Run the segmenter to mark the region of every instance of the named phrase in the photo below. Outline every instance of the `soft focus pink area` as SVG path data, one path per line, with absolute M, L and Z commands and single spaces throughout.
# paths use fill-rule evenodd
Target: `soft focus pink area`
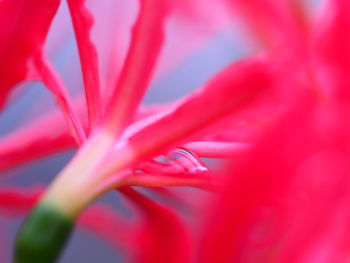
M 25 1 L 17 2 L 6 1 L 2 2 L 0 7 L 1 27 L 1 67 L 2 79 L 0 92 L 1 96 L 0 106 L 2 109 L 6 101 L 10 90 L 17 84 L 26 79 L 29 69 L 29 64 L 31 57 L 35 56 L 41 49 L 53 18 L 57 10 L 60 0 L 44 1 L 37 0 L 30 3 Z
M 94 203 L 79 218 L 77 226 L 106 243 L 130 262 L 224 262 L 339 263 L 349 261 L 350 183 L 349 179 L 350 127 L 347 118 L 350 111 L 350 2 L 346 0 L 325 0 L 317 7 L 303 0 L 183 0 L 97 1 L 69 0 L 58 8 L 59 1 L 20 1 L 15 4 L 10 0 L 3 0 L 0 4 L 0 70 L 3 76 L 0 82 L 0 107 L 11 107 L 6 99 L 21 82 L 24 94 L 29 82 L 42 82 L 58 103 L 55 109 L 35 115 L 36 109 L 29 109 L 27 122 L 0 138 L 0 172 L 5 172 L 43 158 L 73 149 L 78 150 L 72 163 L 88 152 L 95 139 L 106 137 L 112 141 L 101 154 L 91 161 L 92 170 L 87 171 L 90 177 L 103 178 L 93 186 L 97 189 L 110 190 L 115 188 L 129 215 L 109 204 Z M 174 74 L 220 36 L 224 36 L 230 44 L 240 45 L 247 57 L 224 64 L 215 70 L 198 89 L 171 103 L 140 105 L 152 86 Z M 0 210 L 6 224 L 27 214 L 40 199 L 44 188 L 32 186 L 0 185 Z M 65 44 L 75 56 L 57 63 Z M 192 89 L 182 80 L 177 87 Z M 198 189 L 172 189 L 181 185 Z M 20 89 L 14 99 L 23 94 Z

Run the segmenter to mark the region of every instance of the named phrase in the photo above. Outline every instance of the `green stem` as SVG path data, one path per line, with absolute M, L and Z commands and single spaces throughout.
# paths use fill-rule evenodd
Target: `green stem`
M 118 179 L 109 182 L 109 178 L 110 174 L 102 169 L 109 152 L 114 142 L 114 138 L 110 134 L 100 131 L 89 138 L 82 147 L 74 158 L 57 177 L 42 197 L 40 202 L 33 210 L 24 223 L 19 232 L 16 242 L 14 263 L 51 263 L 56 262 L 67 241 L 74 226 L 75 220 L 84 209 L 94 200 L 110 189 L 115 187 L 123 182 L 123 176 L 118 177 Z M 128 166 L 132 159 L 132 155 L 123 153 L 118 160 L 120 170 Z
M 74 219 L 69 218 L 55 207 L 42 202 L 36 206 L 23 224 L 16 240 L 15 248 L 14 263 L 51 263 L 56 262 L 65 246 L 66 243 L 69 238 L 74 226 Z

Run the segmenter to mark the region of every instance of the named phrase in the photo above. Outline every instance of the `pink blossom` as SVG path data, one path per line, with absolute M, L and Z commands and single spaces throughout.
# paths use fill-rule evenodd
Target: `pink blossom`
M 350 78 L 350 6 L 347 0 L 323 0 L 322 13 L 307 7 L 304 0 L 230 0 L 210 1 L 139 0 L 138 5 L 110 0 L 109 5 L 79 0 L 67 0 L 79 55 L 84 92 L 80 99 L 73 99 L 62 78 L 48 58 L 55 48 L 44 42 L 61 1 L 21 1 L 15 4 L 10 0 L 0 2 L 1 38 L 0 53 L 3 63 L 0 67 L 3 77 L 0 83 L 1 107 L 6 107 L 8 97 L 17 84 L 29 81 L 41 81 L 54 96 L 58 107 L 0 139 L 0 170 L 5 171 L 52 154 L 76 148 L 76 154 L 50 185 L 44 188 L 23 188 L 3 185 L 0 190 L 0 211 L 12 218 L 30 213 L 19 234 L 15 255 L 16 262 L 34 261 L 55 262 L 70 233 L 55 232 L 55 218 L 44 224 L 39 223 L 48 207 L 66 223 L 84 228 L 114 247 L 126 251 L 128 261 L 137 262 L 347 262 L 349 255 L 348 224 L 350 215 L 348 187 L 349 125 L 347 120 Z M 217 33 L 238 28 L 245 37 L 242 43 L 251 47 L 250 56 L 231 63 L 208 79 L 201 88 L 172 103 L 159 105 L 140 105 L 152 81 L 162 77 Z M 104 194 L 115 189 L 136 217 L 129 221 L 115 208 L 101 204 L 88 205 Z M 107 20 L 107 11 L 118 6 L 126 9 L 121 22 L 122 30 L 108 29 L 115 22 Z M 169 33 L 170 22 L 189 28 L 202 29 L 194 39 L 181 39 L 182 29 Z M 212 193 L 202 194 L 164 188 L 180 186 L 199 188 Z M 149 197 L 136 186 L 145 188 L 161 199 Z M 126 27 L 131 32 L 128 37 L 121 34 Z M 215 164 L 208 163 L 201 158 L 212 158 Z M 108 37 L 102 36 L 105 29 Z

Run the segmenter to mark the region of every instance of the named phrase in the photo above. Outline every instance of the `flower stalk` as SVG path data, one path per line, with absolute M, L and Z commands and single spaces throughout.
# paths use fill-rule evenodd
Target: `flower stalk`
M 197 179 L 193 177 L 183 178 L 176 176 L 161 176 L 144 174 L 143 178 L 137 178 L 142 175 L 135 174 L 131 178 L 126 171 L 132 169 L 136 164 L 154 157 L 161 153 L 190 138 L 204 130 L 217 121 L 235 113 L 258 97 L 271 85 L 269 75 L 271 71 L 261 58 L 252 58 L 232 65 L 209 81 L 201 90 L 191 95 L 181 103 L 174 106 L 174 109 L 147 126 L 143 127 L 128 139 L 119 140 L 111 133 L 109 128 L 102 127 L 93 134 L 81 148 L 73 159 L 51 185 L 41 200 L 44 208 L 39 204 L 40 210 L 34 210 L 32 215 L 24 225 L 22 232 L 27 233 L 26 229 L 36 229 L 35 225 L 41 217 L 51 213 L 51 208 L 62 217 L 74 221 L 86 206 L 105 192 L 120 186 L 125 186 L 133 183 L 146 186 L 154 185 L 158 186 L 181 185 L 188 183 L 189 185 L 210 188 L 204 181 L 210 178 L 201 177 Z M 202 102 L 212 105 L 212 110 L 202 114 L 201 118 L 197 117 L 202 108 Z M 21 233 L 18 238 L 19 247 L 27 247 L 26 242 L 30 242 L 30 238 L 23 238 Z M 224 96 L 232 95 L 232 99 L 223 104 Z M 193 166 L 197 169 L 197 164 L 192 159 Z M 37 233 L 28 230 L 28 233 Z M 171 133 L 165 132 L 172 129 Z M 61 227 L 65 228 L 64 222 Z M 245 87 L 244 91 L 240 87 Z M 47 213 L 45 207 L 49 209 Z
M 26 222 L 23 226 L 17 238 L 15 249 L 14 263 L 22 263 L 33 262 L 42 263 L 55 262 L 61 254 L 61 252 L 70 236 L 74 225 L 74 220 L 73 220 L 64 214 L 56 207 L 51 204 L 46 204 L 45 202 L 41 202 L 38 206 L 36 206 L 26 220 Z

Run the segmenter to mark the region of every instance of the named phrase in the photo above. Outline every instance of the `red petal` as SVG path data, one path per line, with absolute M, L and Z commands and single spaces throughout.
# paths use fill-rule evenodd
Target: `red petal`
M 214 158 L 228 158 L 237 157 L 247 152 L 251 147 L 248 143 L 228 142 L 216 142 L 204 141 L 202 142 L 191 142 L 184 145 L 184 148 L 197 154 L 201 157 Z
M 87 231 L 100 238 L 110 245 L 115 249 L 123 249 L 129 250 L 133 249 L 134 243 L 136 239 L 135 227 L 134 222 L 124 218 L 113 209 L 114 208 L 104 204 L 95 204 L 90 207 L 80 216 L 78 221 L 79 227 L 83 228 Z
M 202 89 L 185 98 L 181 104 L 174 108 L 171 112 L 165 113 L 163 117 L 141 130 L 133 137 L 129 141 L 129 147 L 135 151 L 135 155 L 142 159 L 146 159 L 156 155 L 169 149 L 180 145 L 185 141 L 202 131 L 210 125 L 215 123 L 222 119 L 235 113 L 250 103 L 270 87 L 272 78 L 270 68 L 271 66 L 262 60 L 253 58 L 254 59 L 248 59 L 239 63 L 235 63 L 218 74 Z
M 316 105 L 316 100 L 300 97 L 300 101 L 258 145 L 251 155 L 239 169 L 233 169 L 230 173 L 235 175 L 227 183 L 227 188 L 221 200 L 214 203 L 217 210 L 213 210 L 212 219 L 205 228 L 207 230 L 203 236 L 204 250 L 206 254 L 201 255 L 200 262 L 341 262 L 347 262 L 348 237 L 344 236 L 344 230 L 339 230 L 339 225 L 349 229 L 350 210 L 347 205 L 350 199 L 348 174 L 350 150 L 349 143 L 349 125 L 342 118 L 342 112 L 327 108 L 325 113 L 323 106 Z M 254 238 L 267 240 L 266 244 L 259 249 L 251 245 Z M 332 257 L 336 255 L 337 261 Z
M 98 57 L 95 45 L 93 43 L 90 38 L 93 21 L 93 17 L 84 5 L 85 0 L 68 0 L 68 3 L 75 31 L 83 74 L 86 98 L 88 107 L 88 114 L 90 126 L 93 127 L 100 121 L 102 110 L 99 78 L 98 61 Z
M 107 109 L 107 125 L 113 134 L 119 134 L 124 127 L 132 118 L 145 93 L 150 81 L 164 41 L 164 25 L 166 17 L 168 13 L 168 7 L 163 1 L 151 0 L 141 0 L 141 5 L 139 15 L 133 29 L 131 42 L 125 62 L 115 90 L 112 96 Z
M 314 69 L 318 70 L 319 83 L 324 89 L 327 94 L 331 94 L 336 100 L 338 102 L 345 100 L 345 104 L 349 103 L 350 95 L 349 89 L 350 81 L 350 18 L 349 14 L 350 6 L 350 2 L 345 0 L 331 0 L 326 7 L 324 14 L 320 19 L 316 32 L 316 37 L 313 44 L 312 49 L 314 57 Z
M 76 143 L 68 131 L 66 122 L 62 116 L 61 112 L 55 111 L 36 121 L 34 121 L 27 126 L 22 127 L 19 129 L 0 139 L 0 171 L 4 171 L 30 161 L 76 147 Z
M 57 110 L 54 110 L 46 115 L 32 122 L 26 126 L 21 127 L 8 135 L 0 138 L 0 171 L 4 171 L 29 162 L 58 153 L 76 148 L 77 144 L 67 128 L 66 121 L 62 118 L 62 114 Z M 151 115 L 163 110 L 164 106 L 149 106 L 141 108 L 135 117 L 135 121 L 138 121 Z M 86 118 L 82 100 L 79 99 L 74 102 L 74 107 L 82 120 Z
M 43 187 L 36 187 L 28 189 L 24 189 L 17 186 L 5 186 L 7 187 L 2 186 L 0 190 L 0 209 L 3 215 L 12 216 L 25 215 L 36 203 L 39 199 L 43 191 Z
M 55 70 L 43 56 L 41 51 L 35 56 L 34 60 L 35 66 L 36 66 L 42 80 L 46 86 L 53 94 L 56 98 L 57 102 L 63 113 L 68 123 L 68 125 L 78 144 L 82 144 L 86 138 L 85 131 L 76 111 L 73 106 L 71 99 L 66 89 Z
M 126 188 L 119 190 L 125 195 L 133 201 L 142 215 L 144 225 L 138 238 L 139 243 L 137 247 L 134 262 L 160 263 L 163 262 L 188 262 L 189 258 L 188 257 L 189 247 L 188 238 L 185 232 L 182 224 L 175 215 L 168 209 L 154 202 L 130 188 Z
M 279 1 L 281 0 L 228 0 L 235 14 L 243 17 L 246 23 L 250 26 L 250 30 L 254 33 L 258 41 L 268 47 L 273 47 L 287 44 L 289 51 L 293 48 L 299 47 L 300 41 L 305 40 L 305 34 L 308 29 L 308 19 L 302 6 L 301 1 L 295 0 Z
M 3 0 L 0 4 L 0 73 L 1 77 L 0 86 L 0 110 L 6 101 L 8 94 L 13 86 L 26 79 L 28 71 L 28 65 L 29 61 L 38 50 L 40 50 L 44 42 L 51 23 L 59 6 L 60 0 L 30 0 L 32 1 L 22 0 L 15 1 L 9 0 Z

